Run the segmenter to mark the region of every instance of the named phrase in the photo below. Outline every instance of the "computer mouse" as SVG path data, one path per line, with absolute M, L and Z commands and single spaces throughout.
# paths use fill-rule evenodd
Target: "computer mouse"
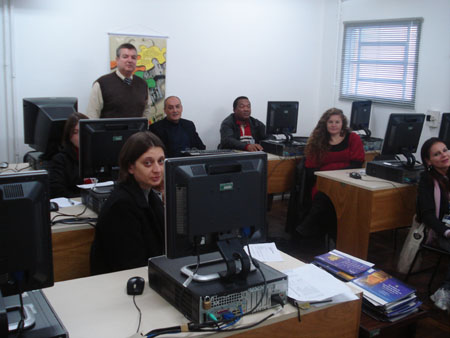
M 362 176 L 357 172 L 352 172 L 348 175 L 352 178 L 355 179 L 362 179 Z
M 55 212 L 59 210 L 59 206 L 58 205 L 56 202 L 51 201 L 50 204 L 50 212 Z
M 137 276 L 130 278 L 127 283 L 127 294 L 130 295 L 141 295 L 143 292 L 145 286 L 145 282 L 144 278 Z

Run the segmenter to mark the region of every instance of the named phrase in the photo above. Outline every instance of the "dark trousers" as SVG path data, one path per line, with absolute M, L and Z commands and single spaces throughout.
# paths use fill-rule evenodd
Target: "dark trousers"
M 335 210 L 333 204 L 328 196 L 324 193 L 319 191 L 315 195 L 308 213 L 301 223 L 296 227 L 296 231 L 303 237 L 314 237 L 323 236 L 326 234 L 336 242 L 337 230 L 337 220 Z

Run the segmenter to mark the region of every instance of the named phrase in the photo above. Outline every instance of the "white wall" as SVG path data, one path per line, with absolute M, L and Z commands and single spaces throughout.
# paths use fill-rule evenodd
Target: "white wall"
M 158 0 L 132 0 L 125 2 L 116 0 L 76 1 L 42 0 L 38 1 L 20 0 L 2 0 L 11 3 L 13 20 L 12 33 L 15 52 L 15 75 L 12 81 L 15 88 L 14 115 L 18 120 L 16 135 L 22 142 L 22 97 L 75 96 L 79 98 L 79 109 L 82 113 L 86 107 L 91 84 L 99 76 L 108 71 L 108 32 L 133 33 L 168 36 L 166 94 L 180 96 L 184 105 L 184 117 L 194 121 L 201 136 L 208 148 L 215 148 L 219 141 L 219 124 L 232 110 L 232 102 L 238 95 L 247 95 L 253 104 L 252 115 L 265 122 L 267 100 L 300 100 L 300 118 L 298 134 L 307 135 L 316 122 L 320 79 L 324 4 L 330 0 Z M 21 157 L 29 148 L 21 144 L 19 151 Z M 0 152 L 0 159 L 6 156 Z
M 350 21 L 388 19 L 420 17 L 424 18 L 422 30 L 419 55 L 418 78 L 416 92 L 416 106 L 414 110 L 409 110 L 389 107 L 375 104 L 372 111 L 370 128 L 373 132 L 373 136 L 383 138 L 390 113 L 422 113 L 426 114 L 428 110 L 436 110 L 441 112 L 450 112 L 450 46 L 448 34 L 450 30 L 450 0 L 430 0 L 426 1 L 418 0 L 347 0 L 342 2 L 339 15 L 341 22 Z M 338 81 L 333 83 L 330 79 L 325 79 L 322 83 L 321 92 L 332 95 L 336 106 L 342 108 L 346 112 L 350 112 L 351 102 L 338 100 L 339 90 Z M 424 141 L 430 137 L 438 135 L 439 128 L 431 128 L 425 123 L 422 133 L 419 149 Z M 339 53 L 336 59 L 340 59 L 343 27 L 341 23 L 339 38 Z M 323 62 L 326 65 L 334 64 L 335 60 L 331 59 Z

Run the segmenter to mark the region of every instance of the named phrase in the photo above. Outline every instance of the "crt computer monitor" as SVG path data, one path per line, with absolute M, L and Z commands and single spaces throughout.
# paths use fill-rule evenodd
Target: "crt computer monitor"
M 354 130 L 364 130 L 368 138 L 371 134 L 369 129 L 372 101 L 367 100 L 365 101 L 354 101 L 352 104 L 350 122 L 350 128 Z
M 448 149 L 450 146 L 450 113 L 443 113 L 442 116 L 441 124 L 438 137 L 446 144 Z
M 146 131 L 148 127 L 148 120 L 145 118 L 107 118 L 103 119 L 83 119 L 79 121 L 79 165 L 81 178 L 96 178 L 100 181 L 117 180 L 119 168 L 118 163 L 119 154 L 123 145 L 130 136 L 135 133 L 141 131 Z
M 165 190 L 166 254 L 169 259 L 219 251 L 226 261 L 234 261 L 227 254 L 228 249 L 234 252 L 242 250 L 242 246 L 259 236 L 259 240 L 265 240 L 266 228 L 267 154 L 262 152 L 240 153 L 206 156 L 165 159 Z M 231 243 L 231 248 L 224 248 L 224 243 Z
M 52 286 L 54 282 L 53 275 L 53 268 L 51 235 L 48 174 L 45 170 L 0 175 L 0 297 L 20 294 L 23 292 Z M 0 333 L 5 332 L 6 328 L 1 326 Z M 4 313 L 5 309 L 0 309 L 0 313 Z M 4 304 L 0 298 L 0 305 Z
M 288 139 L 292 139 L 292 134 L 297 133 L 297 126 L 298 116 L 299 102 L 295 101 L 269 101 L 268 103 L 266 123 L 266 134 L 285 134 Z
M 397 155 L 401 154 L 405 156 L 407 160 L 406 164 L 409 166 L 413 166 L 415 162 L 414 154 L 417 150 L 425 118 L 425 114 L 391 114 L 389 118 L 381 153 L 382 156 L 390 155 L 394 157 Z
M 42 97 L 38 98 L 23 98 L 23 105 L 24 131 L 24 142 L 36 151 L 44 153 L 40 157 L 45 160 L 49 160 L 52 156 L 58 152 L 58 148 L 61 143 L 65 123 L 67 119 L 72 113 L 77 111 L 77 98 L 73 97 Z

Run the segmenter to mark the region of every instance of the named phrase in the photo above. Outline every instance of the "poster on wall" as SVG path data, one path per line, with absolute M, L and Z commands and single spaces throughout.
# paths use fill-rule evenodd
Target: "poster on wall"
M 166 57 L 166 51 L 167 39 L 164 37 L 139 36 L 127 35 L 109 34 L 110 62 L 110 67 L 111 71 L 115 71 L 117 67 L 116 60 L 116 50 L 122 43 L 130 43 L 137 48 L 137 60 L 136 69 L 134 75 L 142 78 L 146 81 L 149 88 L 149 93 L 151 100 L 151 111 L 149 123 L 151 124 L 163 118 L 164 117 L 163 106 L 165 94 Z

